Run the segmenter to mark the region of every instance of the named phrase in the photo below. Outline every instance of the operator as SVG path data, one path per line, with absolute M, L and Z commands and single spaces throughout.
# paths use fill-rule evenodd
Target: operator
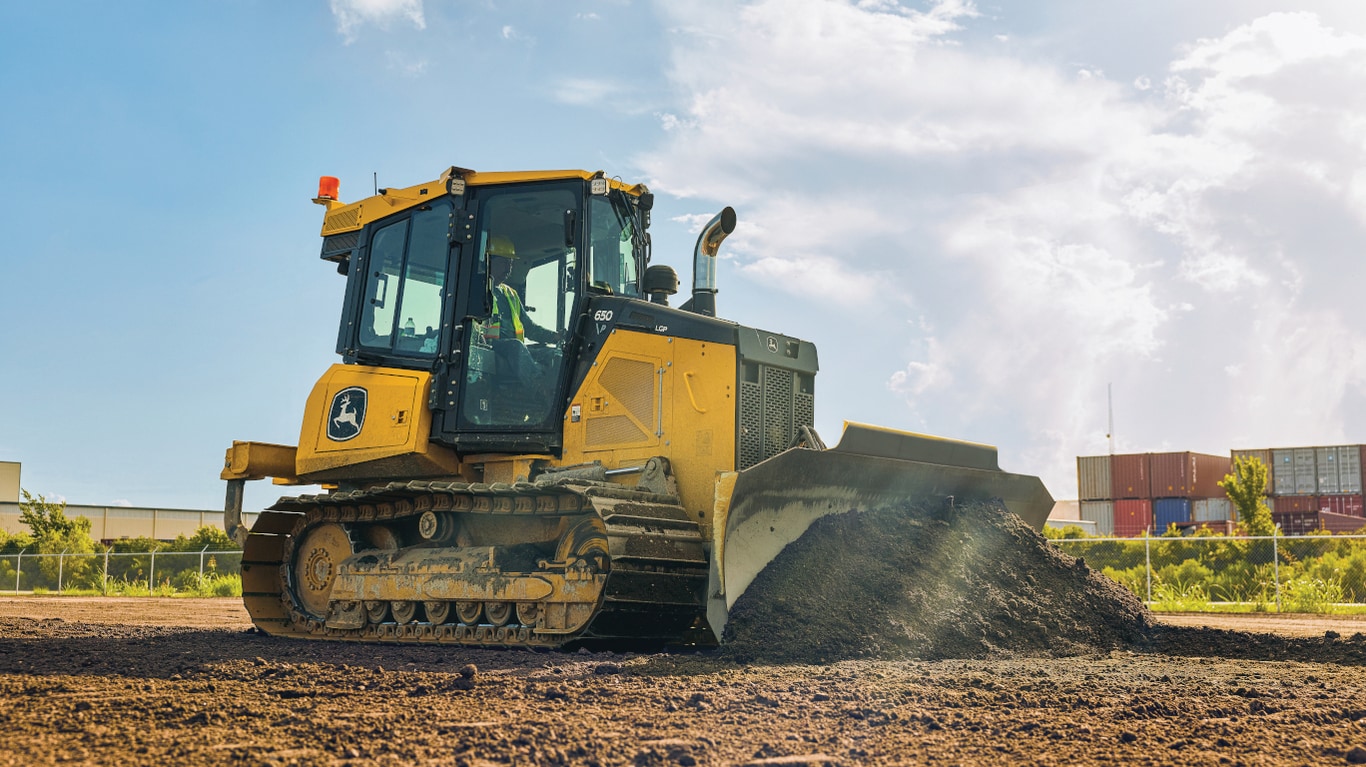
M 542 367 L 525 346 L 527 339 L 548 345 L 560 342 L 558 334 L 537 325 L 529 318 L 517 289 L 506 282 L 516 255 L 515 247 L 509 237 L 493 235 L 487 247 L 493 299 L 490 315 L 483 325 L 483 337 L 493 347 L 504 381 L 515 381 L 524 386 L 536 387 L 544 384 Z
M 510 239 L 501 235 L 495 235 L 490 238 L 486 253 L 490 256 L 490 272 L 494 286 L 492 311 L 483 331 L 489 339 L 508 340 L 514 339 L 523 344 L 526 339 L 545 344 L 554 344 L 560 340 L 558 334 L 537 325 L 530 319 L 515 287 L 504 282 L 512 269 L 512 259 L 516 258 L 515 247 Z

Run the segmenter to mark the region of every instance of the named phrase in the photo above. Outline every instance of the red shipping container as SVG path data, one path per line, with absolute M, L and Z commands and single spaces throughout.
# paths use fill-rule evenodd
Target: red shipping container
M 1128 454 L 1126 455 L 1115 455 L 1111 457 L 1112 499 L 1138 499 L 1149 498 L 1150 488 L 1150 454 Z
M 1150 454 L 1150 498 L 1207 498 L 1224 496 L 1224 491 L 1218 484 L 1230 471 L 1230 461 L 1229 457 L 1188 452 Z
M 1151 531 L 1154 523 L 1151 501 L 1146 499 L 1138 500 L 1115 500 L 1114 505 L 1114 536 L 1119 537 L 1134 537 L 1142 535 L 1145 530 Z
M 1317 506 L 1321 510 L 1344 515 L 1358 517 L 1365 517 L 1366 513 L 1363 509 L 1363 494 L 1333 494 L 1318 496 Z
M 1287 495 L 1268 498 L 1271 503 L 1273 513 L 1306 512 L 1316 511 L 1318 507 L 1316 497 L 1311 495 Z
M 1297 512 L 1273 512 L 1273 520 L 1285 535 L 1304 535 L 1323 530 L 1334 533 L 1353 533 L 1366 526 L 1366 521 L 1362 518 L 1320 511 Z

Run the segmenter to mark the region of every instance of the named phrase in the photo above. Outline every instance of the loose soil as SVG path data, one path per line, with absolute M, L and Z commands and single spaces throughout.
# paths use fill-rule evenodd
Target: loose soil
M 951 508 L 831 517 L 782 555 L 735 608 L 729 645 L 717 652 L 668 654 L 556 653 L 329 643 L 271 638 L 255 632 L 236 600 L 19 597 L 0 601 L 0 764 L 337 764 L 790 765 L 979 764 L 993 759 L 1026 764 L 1366 764 L 1366 639 L 1361 618 L 1216 615 L 1205 626 L 1173 625 L 1193 618 L 1155 616 L 1078 561 L 1054 551 L 1031 531 L 988 508 Z

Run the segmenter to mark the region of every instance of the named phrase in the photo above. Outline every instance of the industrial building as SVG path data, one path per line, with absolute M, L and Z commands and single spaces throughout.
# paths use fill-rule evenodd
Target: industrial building
M 192 536 L 201 526 L 223 529 L 223 513 L 222 509 L 208 510 L 174 509 L 113 505 L 88 505 L 67 502 L 65 513 L 69 518 L 84 517 L 91 521 L 91 536 L 95 541 L 108 542 L 120 539 L 141 537 L 170 542 L 180 535 Z M 20 522 L 19 502 L 21 497 L 21 463 L 0 461 L 0 528 L 9 533 L 29 533 L 28 526 Z M 255 514 L 243 514 L 248 524 L 254 523 Z

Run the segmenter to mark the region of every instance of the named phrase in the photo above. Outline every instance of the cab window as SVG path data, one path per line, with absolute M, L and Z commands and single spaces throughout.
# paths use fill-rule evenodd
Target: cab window
M 615 295 L 638 296 L 636 265 L 633 249 L 634 229 L 631 218 L 625 215 L 606 197 L 595 196 L 590 199 L 590 221 L 589 260 L 591 272 L 590 285 L 598 290 L 609 291 Z
M 444 205 L 417 211 L 410 217 L 387 225 L 375 231 L 371 241 L 358 344 L 363 348 L 412 356 L 435 357 L 441 324 L 442 302 L 448 255 L 448 211 Z

